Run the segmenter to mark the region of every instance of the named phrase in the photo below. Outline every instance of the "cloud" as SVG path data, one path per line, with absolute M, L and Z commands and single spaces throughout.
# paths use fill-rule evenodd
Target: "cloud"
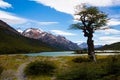
M 100 6 L 104 7 L 109 6 L 114 6 L 118 5 L 119 7 L 120 3 L 120 0 L 103 0 L 105 1 L 97 0 L 31 0 L 29 1 L 34 1 L 40 4 L 42 4 L 51 8 L 54 8 L 55 10 L 69 14 L 72 14 L 73 15 L 75 11 L 75 6 L 79 4 L 84 4 L 84 3 L 94 6 L 102 7 Z M 118 19 L 110 19 L 108 22 L 108 26 L 116 26 L 120 25 L 120 20 Z M 78 18 L 80 16 L 73 16 L 74 18 Z M 74 20 L 74 22 L 79 22 L 75 20 Z
M 43 25 L 49 25 L 58 24 L 60 22 L 38 22 L 38 24 Z
M 95 32 L 102 33 L 103 33 L 107 35 L 112 34 L 120 34 L 120 30 L 112 29 L 108 29 L 104 30 L 99 30 Z
M 8 8 L 12 7 L 12 5 L 2 0 L 0 0 L 0 8 Z
M 76 5 L 84 3 L 94 6 L 104 6 L 102 7 L 109 6 L 113 6 L 120 5 L 120 1 L 118 0 L 103 0 L 105 1 L 97 0 L 31 0 L 29 1 L 34 1 L 38 3 L 42 4 L 46 6 L 48 6 L 55 9 L 55 10 L 66 13 L 70 14 L 74 14 L 74 10 Z
M 53 21 L 49 22 L 44 22 L 33 20 L 28 19 L 16 16 L 16 15 L 11 13 L 0 10 L 0 19 L 6 22 L 11 25 L 18 25 L 22 24 L 26 26 L 26 25 L 31 26 L 35 27 L 33 26 L 36 25 L 50 25 L 57 24 L 60 22 L 51 22 Z
M 112 19 L 108 21 L 108 26 L 115 26 L 120 25 L 120 20 L 118 19 Z
M 21 24 L 27 22 L 27 19 L 22 18 L 15 15 L 11 13 L 0 10 L 0 19 L 8 23 L 9 24 L 13 25 L 16 24 Z
M 95 35 L 94 36 L 95 44 L 100 44 L 104 45 L 105 44 L 109 44 L 117 42 L 120 42 L 120 30 L 114 29 L 108 29 L 104 30 L 100 30 L 96 31 Z
M 52 30 L 49 32 L 51 32 L 58 35 L 68 36 L 72 36 L 77 35 L 72 33 L 59 30 Z
M 120 37 L 112 36 L 101 36 L 103 37 L 99 37 L 99 40 L 106 44 L 112 44 L 110 43 L 120 42 Z

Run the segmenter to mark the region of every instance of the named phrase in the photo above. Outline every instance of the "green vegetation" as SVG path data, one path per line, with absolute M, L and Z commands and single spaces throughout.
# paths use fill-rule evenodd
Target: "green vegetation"
M 57 75 L 57 79 L 55 80 L 119 80 L 120 76 L 120 56 L 110 56 L 108 57 L 103 59 L 99 59 L 98 62 L 99 63 L 94 63 L 89 61 L 87 58 L 79 58 L 81 57 L 77 58 L 74 58 L 72 61 L 74 62 L 74 66 L 70 66 L 72 67 L 66 70 L 67 71 L 62 71 Z M 78 61 L 75 61 L 76 60 Z
M 120 57 L 115 56 L 114 57 L 110 57 L 112 58 L 107 60 L 109 60 L 107 63 L 106 67 L 105 68 L 107 72 L 107 74 L 116 76 L 120 75 L 120 59 L 117 59 Z
M 31 76 L 42 75 L 49 75 L 53 74 L 55 67 L 55 65 L 49 61 L 36 61 L 29 63 L 25 69 L 24 71 L 27 76 Z
M 12 80 L 17 80 L 17 76 L 14 74 L 16 74 L 20 71 L 18 71 L 21 65 L 26 63 L 26 65 L 24 69 L 23 70 L 27 69 L 26 70 L 30 73 L 27 73 L 28 74 L 30 74 L 29 76 L 25 76 L 29 79 L 27 80 L 119 80 L 120 78 L 120 56 L 97 56 L 97 63 L 95 63 L 91 61 L 86 57 L 88 56 L 74 56 L 50 57 L 44 57 L 40 56 L 36 57 L 20 56 L 20 55 L 13 56 L 1 55 L 0 58 L 0 63 L 1 65 L 4 69 L 4 74 L 6 75 L 1 75 L 0 77 L 2 78 L 6 77 L 4 78 L 10 79 L 12 76 Z M 53 75 L 48 75 L 48 74 L 52 74 Z M 38 67 L 42 67 L 42 69 L 40 68 Z M 31 72 L 32 71 L 33 74 L 32 75 Z M 51 67 L 52 65 L 52 69 Z M 40 74 L 39 72 L 40 70 Z M 26 73 L 25 71 L 25 75 Z M 35 68 L 32 68 L 33 67 Z M 36 72 L 33 72 L 34 71 Z M 11 74 L 8 74 L 9 73 Z
M 116 42 L 118 43 L 109 44 L 111 45 L 106 45 L 98 49 L 103 50 L 120 50 L 120 42 Z

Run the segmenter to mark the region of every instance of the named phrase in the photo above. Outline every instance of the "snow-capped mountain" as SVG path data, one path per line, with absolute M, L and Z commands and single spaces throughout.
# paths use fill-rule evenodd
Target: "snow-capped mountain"
M 72 42 L 68 40 L 64 37 L 59 35 L 57 36 L 54 35 L 50 33 L 42 31 L 36 28 L 28 28 L 30 29 L 25 29 L 27 30 L 23 31 L 22 35 L 23 35 L 30 38 L 38 39 L 54 47 L 59 48 L 65 50 L 74 50 L 79 49 L 79 46 L 75 43 Z
M 87 43 L 83 42 L 84 43 L 79 44 L 79 47 L 82 49 L 87 49 L 88 47 Z M 103 46 L 104 45 L 94 45 L 95 48 L 99 48 Z
M 30 28 L 26 29 L 25 31 L 23 31 L 22 35 L 23 35 L 30 38 L 39 39 L 41 34 L 44 33 L 40 30 L 35 28 Z

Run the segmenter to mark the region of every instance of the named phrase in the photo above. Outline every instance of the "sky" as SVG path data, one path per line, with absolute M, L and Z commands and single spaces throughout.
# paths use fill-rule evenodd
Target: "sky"
M 105 12 L 107 15 L 108 13 L 108 18 L 110 19 L 107 24 L 107 27 L 110 27 L 110 29 L 103 30 L 99 30 L 95 31 L 94 36 L 94 42 L 96 45 L 100 45 L 111 44 L 116 42 L 120 42 L 120 0 L 0 0 L 0 19 L 4 21 L 16 29 L 21 28 L 19 29 L 24 30 L 28 28 L 38 28 L 43 31 L 45 31 L 51 33 L 55 35 L 60 35 L 64 36 L 69 40 L 76 43 L 81 43 L 86 42 L 87 38 L 83 36 L 83 32 L 80 30 L 71 30 L 69 29 L 70 25 L 74 23 L 76 21 L 74 20 L 75 6 L 78 5 L 85 4 L 91 6 L 95 6 L 99 8 L 99 10 Z

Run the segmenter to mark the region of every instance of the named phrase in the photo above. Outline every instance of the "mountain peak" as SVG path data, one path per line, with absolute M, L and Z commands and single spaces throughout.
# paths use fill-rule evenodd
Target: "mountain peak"
M 37 39 L 39 38 L 39 36 L 44 32 L 36 28 L 29 28 L 25 30 L 25 32 L 24 30 L 22 34 L 27 37 Z
M 54 47 L 61 48 L 63 50 L 72 50 L 79 49 L 78 45 L 68 40 L 63 36 L 60 35 L 56 36 L 50 33 L 42 31 L 38 29 L 34 28 L 28 28 L 30 29 L 26 29 L 22 34 L 27 37 L 37 39 L 46 43 L 47 44 L 48 44 Z
M 40 29 L 34 28 L 29 28 L 24 31 L 26 32 L 30 32 L 30 31 L 39 33 L 43 33 L 42 32 Z

